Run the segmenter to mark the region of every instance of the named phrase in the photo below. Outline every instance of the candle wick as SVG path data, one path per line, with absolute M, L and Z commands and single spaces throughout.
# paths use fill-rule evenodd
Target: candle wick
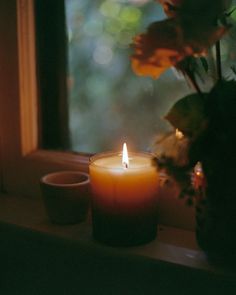
M 123 166 L 126 170 L 128 168 L 128 164 L 125 162 L 123 162 Z

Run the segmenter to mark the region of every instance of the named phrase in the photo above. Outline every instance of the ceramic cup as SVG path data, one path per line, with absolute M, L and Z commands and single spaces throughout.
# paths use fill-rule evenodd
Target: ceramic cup
M 43 199 L 45 206 L 46 211 L 51 222 L 58 224 L 73 224 L 78 223 L 85 220 L 87 216 L 88 209 L 89 203 L 89 184 L 90 186 L 89 176 L 87 173 L 75 171 L 62 171 L 48 174 L 42 177 L 40 181 L 40 185 Z

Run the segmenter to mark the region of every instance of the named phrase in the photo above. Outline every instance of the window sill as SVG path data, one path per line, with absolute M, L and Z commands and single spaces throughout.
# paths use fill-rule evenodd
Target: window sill
M 61 244 L 65 245 L 70 248 L 72 252 L 76 249 L 77 255 L 81 252 L 86 259 L 91 262 L 94 253 L 96 253 L 96 257 L 110 257 L 110 259 L 118 259 L 119 263 L 124 259 L 129 268 L 131 264 L 138 265 L 144 274 L 147 265 L 152 271 L 152 277 L 156 276 L 156 290 L 164 273 L 172 275 L 177 274 L 176 279 L 182 273 L 182 280 L 189 275 L 189 281 L 201 279 L 214 284 L 215 288 L 220 281 L 226 287 L 233 287 L 236 278 L 236 274 L 228 270 L 214 267 L 208 263 L 204 254 L 198 247 L 195 240 L 195 234 L 191 231 L 163 226 L 159 226 L 158 231 L 158 237 L 152 242 L 148 244 L 136 247 L 122 248 L 109 247 L 96 242 L 92 237 L 92 230 L 89 218 L 86 222 L 75 225 L 65 226 L 59 226 L 50 224 L 47 219 L 42 202 L 37 200 L 1 195 L 0 200 L 0 221 L 1 235 L 4 240 L 1 247 L 10 246 L 5 238 L 10 236 L 25 239 L 29 242 L 37 237 L 37 241 L 48 239 L 48 241 L 53 240 L 54 246 L 54 250 Z M 107 264 L 107 259 L 102 259 L 103 266 Z M 117 267 L 116 272 L 118 272 L 120 266 L 115 263 Z M 185 288 L 189 283 L 186 284 L 181 287 Z M 110 294 L 121 294 L 116 292 Z M 153 273 L 153 268 L 157 273 Z M 100 277 L 99 272 L 96 276 Z M 179 284 L 178 280 L 174 283 Z M 160 277 L 160 270 L 162 275 Z M 81 266 L 84 270 L 84 266 Z

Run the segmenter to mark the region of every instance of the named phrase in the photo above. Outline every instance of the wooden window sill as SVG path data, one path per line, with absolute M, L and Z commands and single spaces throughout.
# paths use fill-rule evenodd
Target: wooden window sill
M 139 266 L 140 270 L 147 271 L 147 264 L 152 270 L 152 278 L 154 274 L 152 269 L 155 269 L 156 280 L 157 284 L 155 288 L 153 282 L 148 284 L 157 291 L 159 283 L 164 273 L 177 278 L 180 273 L 184 276 L 190 276 L 189 281 L 196 280 L 196 285 L 199 279 L 208 282 L 216 287 L 216 292 L 220 290 L 218 285 L 219 283 L 226 288 L 235 288 L 236 274 L 232 271 L 215 267 L 209 264 L 204 254 L 198 247 L 195 240 L 195 234 L 191 231 L 159 225 L 157 238 L 153 242 L 140 246 L 123 248 L 109 247 L 101 244 L 93 240 L 92 235 L 92 229 L 89 216 L 87 221 L 76 225 L 62 226 L 54 225 L 49 222 L 45 213 L 41 200 L 36 200 L 0 195 L 0 225 L 2 241 L 0 247 L 5 247 L 10 249 L 16 245 L 9 245 L 12 236 L 15 239 L 20 239 L 21 236 L 28 241 L 37 237 L 37 242 L 44 239 L 53 240 L 54 249 L 61 244 L 66 245 L 78 254 L 86 250 L 86 253 L 82 256 L 91 262 L 95 252 L 97 257 L 110 257 L 110 259 L 118 259 L 119 262 L 125 260 L 129 268 L 132 263 Z M 187 288 L 190 283 L 183 283 L 183 288 Z M 102 264 L 106 265 L 107 260 L 102 259 Z M 85 275 L 86 266 L 82 266 Z M 114 272 L 118 272 L 120 266 L 118 266 Z M 115 291 L 111 294 L 121 294 L 117 291 Z M 133 294 L 129 286 L 129 294 Z M 178 279 L 174 284 L 180 284 Z M 195 285 L 193 292 L 197 290 Z M 104 294 L 108 294 L 104 288 Z M 91 294 L 86 292 L 80 294 Z M 136 294 L 143 294 L 136 291 Z M 122 294 L 126 294 L 123 289 Z M 97 278 L 100 282 L 103 280 Z M 209 287 L 212 291 L 212 285 Z M 161 270 L 162 276 L 159 275 Z M 20 251 L 17 247 L 16 251 Z M 8 241 L 5 240 L 10 237 Z

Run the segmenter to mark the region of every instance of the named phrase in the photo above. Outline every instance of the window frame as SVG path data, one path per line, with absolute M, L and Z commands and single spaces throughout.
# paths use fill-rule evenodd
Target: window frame
M 85 154 L 58 152 L 39 149 L 39 128 L 38 126 L 39 116 L 36 68 L 35 28 L 34 11 L 34 0 L 17 0 L 15 1 L 4 1 L 1 6 L 3 6 L 0 13 L 0 17 L 6 28 L 8 14 L 14 12 L 8 32 L 10 33 L 5 35 L 4 28 L 1 32 L 1 38 L 4 49 L 1 55 L 1 65 L 3 61 L 3 67 L 1 67 L 2 84 L 1 91 L 1 108 L 0 112 L 2 124 L 1 125 L 1 150 L 2 154 L 1 161 L 1 177 L 2 189 L 8 193 L 30 196 L 39 196 L 39 180 L 42 175 L 51 171 L 66 169 L 88 171 L 89 155 Z M 3 74 L 5 68 L 8 68 L 7 74 Z
M 44 149 L 56 149 L 69 150 L 71 147 L 70 143 L 69 120 L 69 114 L 67 80 L 67 63 L 68 41 L 66 23 L 65 0 L 50 1 L 44 0 L 34 0 L 35 24 L 35 36 L 37 69 L 38 98 L 40 96 L 40 120 L 38 120 L 40 125 L 40 146 Z

